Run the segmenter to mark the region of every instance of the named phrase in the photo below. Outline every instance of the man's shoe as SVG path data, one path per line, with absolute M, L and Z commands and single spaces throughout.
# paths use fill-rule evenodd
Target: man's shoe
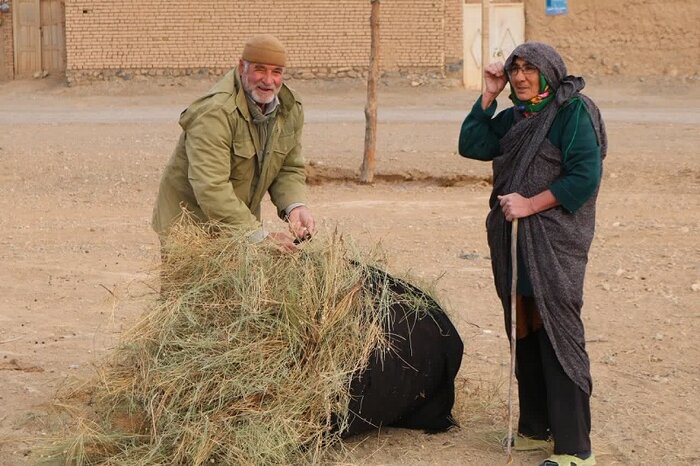
M 539 465 L 542 466 L 595 466 L 596 464 L 595 456 L 591 453 L 587 458 L 583 459 L 576 456 L 570 455 L 552 455 Z

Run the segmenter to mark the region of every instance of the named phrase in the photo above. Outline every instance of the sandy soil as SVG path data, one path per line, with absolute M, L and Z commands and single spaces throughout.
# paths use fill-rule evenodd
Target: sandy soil
M 116 82 L 72 89 L 46 80 L 0 84 L 0 410 L 0 465 L 25 465 L 39 460 L 35 439 L 50 435 L 54 427 L 46 407 L 67 376 L 88 377 L 93 364 L 117 342 L 120 333 L 154 298 L 147 279 L 158 259 L 157 241 L 148 224 L 160 172 L 178 136 L 178 112 L 208 86 L 208 82 L 184 81 Z M 586 281 L 584 316 L 594 381 L 592 440 L 600 465 L 700 464 L 700 397 L 700 350 L 694 338 L 700 330 L 700 215 L 700 88 L 686 85 L 657 86 L 608 81 L 594 83 L 587 92 L 599 102 L 608 125 L 610 145 L 599 201 L 598 223 Z M 505 430 L 508 348 L 502 329 L 501 311 L 492 284 L 484 227 L 490 166 L 456 156 L 458 127 L 477 95 L 458 88 L 437 85 L 414 87 L 388 82 L 381 86 L 377 182 L 369 187 L 353 181 L 362 158 L 364 89 L 359 82 L 298 82 L 308 112 L 304 146 L 312 169 L 311 206 L 324 227 L 338 227 L 367 247 L 382 242 L 392 271 L 407 272 L 434 284 L 466 343 L 456 413 L 462 427 L 442 435 L 391 429 L 349 443 L 356 464 L 504 464 L 506 459 L 496 440 Z M 542 454 L 516 455 L 514 464 L 538 464 Z M 269 229 L 284 229 L 268 206 L 264 213 Z

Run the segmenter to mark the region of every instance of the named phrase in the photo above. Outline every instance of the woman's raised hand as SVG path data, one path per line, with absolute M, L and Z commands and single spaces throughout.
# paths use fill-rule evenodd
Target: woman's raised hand
M 484 71 L 484 89 L 482 97 L 482 108 L 486 110 L 496 98 L 504 89 L 507 82 L 507 78 L 503 63 L 501 62 L 489 64 Z

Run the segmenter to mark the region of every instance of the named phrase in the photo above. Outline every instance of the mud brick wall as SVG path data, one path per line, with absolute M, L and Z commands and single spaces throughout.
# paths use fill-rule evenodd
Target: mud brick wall
M 327 77 L 358 76 L 366 72 L 370 42 L 369 22 L 370 0 L 122 0 L 65 0 L 66 22 L 67 78 L 143 75 L 220 74 L 235 64 L 245 39 L 256 33 L 269 32 L 278 35 L 290 48 L 290 74 L 299 77 Z M 569 0 L 569 13 L 565 16 L 547 17 L 544 11 L 545 0 L 524 0 L 527 40 L 540 40 L 554 45 L 563 54 L 571 72 L 588 76 L 617 74 L 642 80 L 647 76 L 678 77 L 699 80 L 700 36 L 697 32 L 697 19 L 700 15 L 700 0 L 634 0 L 615 2 L 604 0 Z M 462 3 L 481 3 L 477 0 L 381 0 L 382 70 L 388 72 L 462 73 Z M 13 16 L 16 1 L 10 1 L 12 12 L 0 15 L 0 81 L 13 78 Z M 491 0 L 496 4 L 506 0 Z
M 269 32 L 277 36 L 288 46 L 290 71 L 301 76 L 315 77 L 354 76 L 367 69 L 370 43 L 369 16 L 371 7 L 369 0 L 255 0 L 243 1 L 203 0 L 195 2 L 187 0 L 66 0 L 67 76 L 121 74 L 180 75 L 204 70 L 217 74 L 227 70 L 236 63 L 246 39 L 256 33 Z M 383 0 L 381 4 L 382 70 L 387 71 L 416 70 L 444 70 L 448 60 L 461 63 L 461 0 Z
M 546 42 L 555 45 L 564 58 L 571 72 L 591 76 L 619 75 L 640 78 L 656 76 L 700 78 L 700 35 L 697 30 L 700 17 L 700 0 L 628 0 L 623 2 L 603 0 L 569 0 L 567 16 L 545 16 L 545 0 L 525 0 L 526 22 L 526 39 Z

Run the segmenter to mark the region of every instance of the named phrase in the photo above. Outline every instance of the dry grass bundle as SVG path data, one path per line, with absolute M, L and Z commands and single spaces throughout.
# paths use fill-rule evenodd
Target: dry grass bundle
M 336 234 L 320 235 L 294 254 L 284 254 L 262 244 L 252 246 L 241 240 L 225 235 L 212 235 L 187 220 L 176 228 L 165 251 L 160 300 L 128 334 L 90 387 L 93 420 L 80 420 L 70 442 L 61 449 L 63 459 L 70 464 L 294 464 L 319 462 L 339 440 L 339 433 L 348 423 L 349 386 L 352 375 L 363 369 L 374 349 L 388 349 L 383 329 L 393 297 L 390 292 L 369 292 L 366 285 L 368 257 L 363 257 Z

